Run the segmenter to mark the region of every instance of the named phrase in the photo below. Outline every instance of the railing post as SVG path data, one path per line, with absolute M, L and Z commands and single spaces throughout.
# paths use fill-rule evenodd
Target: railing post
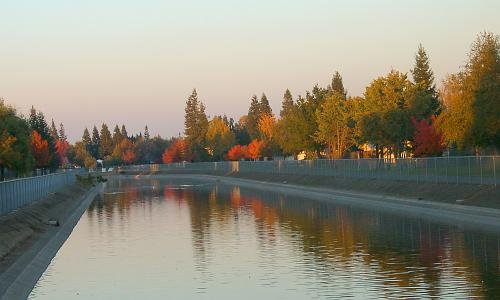
M 483 182 L 483 177 L 482 162 L 482 156 L 479 157 L 480 171 L 480 183 L 482 186 Z
M 493 156 L 493 165 L 494 181 L 494 185 L 496 188 L 497 184 L 496 173 L 496 169 L 495 162 L 496 164 L 495 157 L 496 156 Z

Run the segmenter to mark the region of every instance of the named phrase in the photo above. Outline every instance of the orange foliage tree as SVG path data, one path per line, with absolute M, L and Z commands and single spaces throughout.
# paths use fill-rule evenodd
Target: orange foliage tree
M 35 159 L 35 166 L 39 168 L 43 168 L 49 165 L 50 157 L 48 142 L 48 141 L 43 139 L 41 135 L 35 130 L 33 130 L 31 136 L 31 147 L 34 159 Z
M 116 146 L 114 150 L 112 155 L 113 157 L 121 159 L 124 163 L 128 164 L 132 164 L 135 161 L 136 155 L 134 148 L 134 144 L 127 138 L 123 138 Z
M 442 134 L 437 131 L 433 124 L 435 120 L 434 116 L 431 122 L 424 120 L 417 121 L 415 118 L 412 118 L 412 122 L 415 127 L 414 142 L 413 141 L 414 150 L 414 154 L 416 157 L 435 156 L 441 155 L 445 147 Z
M 235 161 L 241 160 L 249 157 L 248 156 L 247 146 L 237 145 L 235 145 L 228 151 L 227 156 L 226 156 L 228 160 Z
M 67 164 L 68 164 L 67 152 L 69 148 L 69 144 L 68 142 L 64 140 L 58 139 L 55 146 L 56 154 L 58 155 L 60 163 L 63 166 Z
M 191 161 L 192 157 L 189 152 L 186 142 L 184 139 L 177 139 L 172 142 L 172 143 L 164 152 L 162 156 L 162 161 L 167 164 L 170 163 L 186 161 Z
M 251 159 L 256 160 L 262 156 L 265 145 L 264 141 L 263 141 L 255 139 L 247 146 L 248 157 Z

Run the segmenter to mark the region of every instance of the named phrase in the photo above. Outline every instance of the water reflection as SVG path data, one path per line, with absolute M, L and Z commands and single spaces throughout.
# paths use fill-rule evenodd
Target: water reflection
M 344 297 L 381 298 L 447 297 L 452 298 L 500 298 L 499 261 L 499 235 L 472 232 L 455 227 L 355 208 L 245 189 L 237 186 L 226 186 L 194 181 L 149 179 L 121 179 L 108 182 L 105 192 L 93 202 L 70 238 L 61 250 L 32 293 L 31 298 L 65 299 L 77 290 L 81 294 L 93 288 L 101 298 L 130 297 L 144 295 L 148 298 L 163 298 L 167 295 L 185 298 L 258 298 L 340 298 Z M 118 270 L 139 279 L 142 289 L 117 283 L 126 293 L 122 295 L 108 286 L 94 282 L 90 285 L 82 275 L 75 275 L 75 288 L 65 278 L 77 250 L 77 244 L 85 250 L 76 268 L 84 268 L 94 260 L 100 261 L 92 270 L 101 272 L 111 257 L 116 257 L 127 266 Z M 177 255 L 165 256 L 174 247 Z M 142 267 L 133 270 L 133 265 Z M 111 276 L 118 276 L 109 270 Z

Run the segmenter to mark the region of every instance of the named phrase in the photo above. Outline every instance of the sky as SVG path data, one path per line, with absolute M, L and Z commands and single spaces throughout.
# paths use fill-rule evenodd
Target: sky
M 446 75 L 459 71 L 477 34 L 485 30 L 500 34 L 500 0 L 452 1 L 401 1 L 271 0 L 239 1 L 235 0 L 187 1 L 144 0 L 140 1 L 91 0 L 81 1 L 53 0 L 0 0 L 0 97 L 26 115 L 32 105 L 43 112 L 49 121 L 63 122 L 71 142 L 80 139 L 85 127 L 101 126 L 104 121 L 112 128 L 117 124 L 126 124 L 129 133 L 139 133 L 147 124 L 151 133 L 169 137 L 182 133 L 185 101 L 195 87 L 206 106 L 208 115 L 225 114 L 236 119 L 247 112 L 251 96 L 266 93 L 274 111 L 278 114 L 284 92 L 288 87 L 295 98 L 318 84 L 325 87 L 330 81 L 333 73 L 338 70 L 350 95 L 362 95 L 366 86 L 374 79 L 396 69 L 406 73 L 412 68 L 417 48 L 420 42 L 428 52 L 438 85 Z

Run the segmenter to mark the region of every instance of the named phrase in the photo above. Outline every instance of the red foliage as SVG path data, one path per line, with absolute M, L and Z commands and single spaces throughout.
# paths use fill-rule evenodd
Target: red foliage
M 238 161 L 247 158 L 248 156 L 247 146 L 238 145 L 234 145 L 228 152 L 227 155 L 227 159 L 233 161 Z
M 31 136 L 31 147 L 36 167 L 44 167 L 48 166 L 50 158 L 49 148 L 48 145 L 48 141 L 43 139 L 41 135 L 35 130 L 33 130 Z
M 67 152 L 69 148 L 69 144 L 67 141 L 61 140 L 57 140 L 56 142 L 55 149 L 60 161 L 61 165 L 65 165 L 68 163 Z
M 261 140 L 254 139 L 247 147 L 248 157 L 251 159 L 255 160 L 261 157 L 262 156 L 265 145 L 264 141 L 259 141 Z
M 414 148 L 414 153 L 415 157 L 436 156 L 441 154 L 445 148 L 443 140 L 443 136 L 437 131 L 433 125 L 435 117 L 433 117 L 431 122 L 424 119 L 424 120 L 417 121 L 415 118 L 412 118 L 412 122 L 415 127 L 414 140 L 413 144 Z
M 136 153 L 131 149 L 126 149 L 122 155 L 122 160 L 127 164 L 132 164 L 134 161 L 136 157 Z
M 190 161 L 192 158 L 190 154 L 189 153 L 186 143 L 184 139 L 176 139 L 164 152 L 162 157 L 163 163 L 167 164 L 170 163 L 186 161 Z

